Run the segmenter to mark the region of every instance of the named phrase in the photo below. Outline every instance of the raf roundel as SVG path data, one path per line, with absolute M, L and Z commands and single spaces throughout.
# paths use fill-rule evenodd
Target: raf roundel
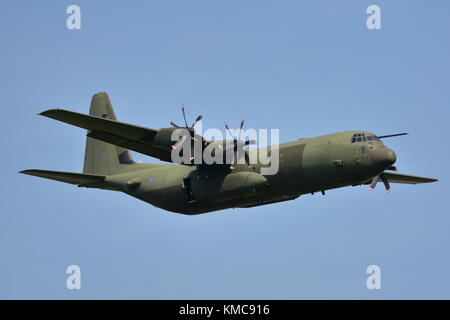
M 149 177 L 148 181 L 150 184 L 154 183 L 155 179 L 153 176 L 151 177 Z

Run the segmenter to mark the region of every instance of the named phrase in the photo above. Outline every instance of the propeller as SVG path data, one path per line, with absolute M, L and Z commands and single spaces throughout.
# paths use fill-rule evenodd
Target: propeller
M 382 181 L 385 187 L 387 192 L 390 192 L 391 190 L 389 182 L 385 174 L 383 173 L 381 173 L 381 174 L 373 178 L 369 187 L 369 190 L 374 190 L 378 181 Z M 385 170 L 388 170 L 392 171 L 396 171 L 398 170 L 396 166 L 390 166 L 390 167 Z
M 192 137 L 194 136 L 195 131 L 194 127 L 196 123 L 202 119 L 204 117 L 201 115 L 197 116 L 197 117 L 194 121 L 190 127 L 188 124 L 186 118 L 185 109 L 184 105 L 181 105 L 181 110 L 183 117 L 185 125 L 185 127 L 181 127 L 179 126 L 171 120 L 170 119 L 169 124 L 176 128 L 182 129 L 183 128 L 189 131 Z
M 248 153 L 242 149 L 246 146 L 257 143 L 255 142 L 257 141 L 251 140 L 242 141 L 241 138 L 242 133 L 244 124 L 244 120 L 242 120 L 240 124 L 239 133 L 238 137 L 236 138 L 231 131 L 227 123 L 225 121 L 224 125 L 226 129 L 233 138 L 233 143 L 229 144 L 225 147 L 225 151 L 231 149 L 233 149 L 233 162 L 230 166 L 231 170 L 235 169 L 236 166 L 240 155 L 243 150 L 244 156 L 244 159 L 246 164 L 250 168 L 252 167 Z
M 185 125 L 184 127 L 179 126 L 171 120 L 169 120 L 169 124 L 173 127 L 179 129 L 184 129 L 188 131 L 190 135 L 194 140 L 196 139 L 195 135 L 195 131 L 194 126 L 204 117 L 201 115 L 197 116 L 197 117 L 194 121 L 191 126 L 189 126 L 186 117 L 185 109 L 184 105 L 181 105 L 181 110 L 183 117 Z M 177 148 L 184 143 L 187 137 L 185 136 L 184 136 L 174 144 L 172 146 L 173 149 Z M 191 150 L 190 158 L 191 162 L 194 158 L 194 149 L 191 145 L 190 151 Z
M 381 173 L 381 174 L 373 178 L 371 183 L 369 187 L 369 190 L 374 190 L 379 180 L 380 182 L 380 179 L 383 183 L 387 192 L 390 192 L 391 190 L 389 182 L 385 174 L 383 173 Z

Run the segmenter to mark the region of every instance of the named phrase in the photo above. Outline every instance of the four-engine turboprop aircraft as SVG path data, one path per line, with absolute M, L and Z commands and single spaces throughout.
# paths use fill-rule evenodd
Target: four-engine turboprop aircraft
M 112 106 L 106 93 L 101 92 L 94 95 L 91 102 L 89 115 L 58 109 L 45 110 L 41 115 L 86 129 L 87 135 L 83 173 L 77 173 L 42 170 L 23 170 L 22 173 L 73 184 L 82 187 L 120 191 L 165 210 L 185 214 L 199 214 L 229 208 L 240 208 L 257 206 L 295 199 L 305 193 L 324 192 L 329 189 L 366 184 L 373 190 L 379 180 L 383 183 L 387 191 L 390 191 L 390 183 L 401 183 L 412 184 L 433 182 L 437 179 L 395 173 L 396 154 L 382 143 L 382 139 L 406 133 L 380 136 L 364 131 L 350 131 L 331 134 L 284 143 L 278 146 L 279 156 L 279 171 L 273 175 L 261 175 L 262 163 L 249 164 L 248 153 L 244 152 L 245 163 L 239 164 L 234 161 L 230 164 L 143 164 L 133 162 L 129 149 L 168 162 L 172 162 L 171 153 L 177 142 L 171 140 L 172 132 L 180 127 L 171 121 L 172 128 L 150 129 L 117 121 Z M 195 134 L 193 127 L 196 122 L 202 119 L 200 115 L 189 128 L 182 108 L 186 131 L 192 140 L 201 139 L 203 147 L 212 143 Z M 233 142 L 224 141 L 225 148 L 230 147 L 236 150 L 237 146 L 244 147 L 252 143 L 251 141 L 244 142 L 235 138 Z

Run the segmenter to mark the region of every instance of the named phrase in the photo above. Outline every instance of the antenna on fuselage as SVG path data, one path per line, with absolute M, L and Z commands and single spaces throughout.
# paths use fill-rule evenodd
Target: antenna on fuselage
M 381 139 L 386 138 L 398 136 L 409 135 L 409 133 L 408 133 L 404 132 L 406 133 L 402 133 L 387 135 L 379 136 L 377 137 Z

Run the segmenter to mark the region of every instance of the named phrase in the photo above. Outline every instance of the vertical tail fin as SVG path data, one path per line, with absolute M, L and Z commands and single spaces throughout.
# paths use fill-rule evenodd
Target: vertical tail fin
M 108 175 L 116 173 L 120 165 L 132 164 L 134 163 L 128 150 L 87 136 L 84 163 L 83 173 L 91 174 Z M 96 116 L 113 120 L 117 120 L 117 119 L 108 96 L 106 92 L 101 92 L 94 95 L 91 101 L 89 114 Z

